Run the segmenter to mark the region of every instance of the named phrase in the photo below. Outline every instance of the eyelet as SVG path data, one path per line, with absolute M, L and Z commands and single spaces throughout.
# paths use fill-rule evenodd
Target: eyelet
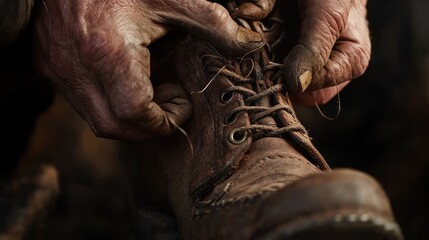
M 231 101 L 233 97 L 234 93 L 232 92 L 222 92 L 221 96 L 220 97 L 221 102 L 225 104 Z
M 229 135 L 229 139 L 233 144 L 237 144 L 237 145 L 242 143 L 247 139 L 247 135 L 248 135 L 247 131 L 244 131 L 237 128 L 238 129 L 234 129 Z
M 224 120 L 224 124 L 227 125 L 228 125 L 236 121 L 237 119 L 237 115 L 236 113 L 232 114 L 228 113 L 230 114 L 227 114 Z

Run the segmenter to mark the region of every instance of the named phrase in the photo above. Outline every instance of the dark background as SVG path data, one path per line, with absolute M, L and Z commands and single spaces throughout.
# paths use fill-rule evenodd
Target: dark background
M 366 74 L 353 82 L 341 92 L 341 113 L 336 121 L 328 121 L 314 108 L 299 108 L 297 112 L 302 122 L 310 131 L 316 145 L 325 156 L 332 167 L 349 167 L 363 170 L 378 179 L 390 197 L 396 218 L 403 230 L 406 239 L 411 240 L 427 239 L 425 227 L 429 225 L 428 215 L 429 189 L 429 55 L 429 0 L 393 0 L 385 1 L 369 0 L 368 11 L 373 47 L 371 62 Z M 40 239 L 131 239 L 136 236 L 142 239 L 155 239 L 146 233 L 153 232 L 177 234 L 171 221 L 157 221 L 163 217 L 147 209 L 138 209 L 130 199 L 131 190 L 127 169 L 131 161 L 124 152 L 129 152 L 120 142 L 95 138 L 86 123 L 82 121 L 61 96 L 57 95 L 51 108 L 40 117 L 22 163 L 33 161 L 48 162 L 56 166 L 60 174 L 61 194 L 53 211 L 48 217 L 44 236 Z M 28 89 L 39 89 L 32 85 L 26 86 L 15 79 L 28 79 L 28 72 L 9 74 L 8 69 L 23 63 L 21 58 L 16 56 L 0 62 L 2 69 L 0 75 L 2 82 L 0 106 L 3 112 L 1 120 L 1 155 L 3 173 L 9 165 L 5 159 L 14 159 L 6 153 L 15 153 L 22 150 L 12 146 L 31 130 L 33 111 L 42 111 L 36 101 L 29 102 L 15 96 L 28 95 Z M 335 100 L 321 109 L 328 115 L 335 116 L 337 105 Z M 35 94 L 33 98 L 43 100 L 38 91 L 29 91 Z M 9 94 L 9 89 L 18 89 L 22 94 Z M 8 49 L 9 54 L 14 55 L 16 49 Z M 27 121 L 31 122 L 25 125 L 17 123 Z M 23 64 L 29 65 L 28 58 Z

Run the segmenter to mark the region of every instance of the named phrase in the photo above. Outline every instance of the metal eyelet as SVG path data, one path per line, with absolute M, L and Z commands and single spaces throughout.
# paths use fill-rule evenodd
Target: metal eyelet
M 227 125 L 228 125 L 236 121 L 237 119 L 237 115 L 235 112 L 234 114 L 228 113 L 225 118 L 224 120 L 224 124 Z
M 248 135 L 247 131 L 244 131 L 237 128 L 238 129 L 234 129 L 229 135 L 229 139 L 233 144 L 237 144 L 237 145 L 242 143 L 246 140 Z
M 232 92 L 222 92 L 221 96 L 220 97 L 221 102 L 225 104 L 231 101 L 234 95 L 234 93 Z

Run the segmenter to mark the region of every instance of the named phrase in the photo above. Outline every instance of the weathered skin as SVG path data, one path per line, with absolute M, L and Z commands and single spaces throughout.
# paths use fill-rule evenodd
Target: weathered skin
M 175 124 L 181 124 L 191 115 L 191 105 L 181 87 L 174 87 L 154 92 L 150 78 L 150 54 L 147 46 L 163 36 L 172 28 L 184 29 L 205 39 L 219 49 L 242 53 L 258 47 L 262 40 L 260 35 L 246 30 L 237 25 L 221 5 L 202 0 L 195 1 L 187 0 L 114 0 L 110 1 L 98 0 L 44 0 L 45 6 L 39 6 L 36 15 L 36 56 L 40 70 L 62 88 L 75 108 L 90 125 L 97 136 L 124 139 L 141 139 L 153 134 L 160 135 L 168 134 L 176 130 Z
M 34 0 L 0 0 L 0 49 L 12 43 L 18 36 L 23 30 L 26 26 L 30 18 L 32 8 Z
M 296 40 L 295 44 L 285 61 L 285 76 L 292 90 L 299 94 L 304 92 L 304 94 L 296 96 L 297 100 L 306 105 L 314 104 L 314 99 L 318 103 L 325 103 L 337 94 L 337 87 L 331 87 L 339 84 L 338 90 L 344 88 L 350 81 L 362 75 L 368 66 L 371 52 L 371 46 L 366 15 L 366 8 L 367 0 L 291 0 L 278 2 L 282 9 L 281 16 L 285 18 L 285 22 L 298 28 L 295 32 L 296 36 L 286 36 Z M 260 20 L 271 12 L 276 0 L 247 0 L 235 10 L 234 16 L 254 20 Z M 300 83 L 300 78 L 312 83 L 308 85 Z M 254 16 L 259 9 L 258 18 L 246 16 Z
M 243 53 L 260 46 L 260 36 L 242 31 L 227 13 L 220 5 L 203 0 L 194 1 L 186 0 L 175 1 L 171 0 L 126 0 L 100 1 L 78 0 L 74 1 L 46 0 L 38 6 L 36 17 L 36 57 L 40 70 L 62 88 L 75 108 L 86 120 L 98 136 L 125 139 L 140 139 L 152 135 L 169 134 L 177 128 L 173 125 L 183 123 L 191 114 L 191 106 L 186 96 L 180 87 L 171 87 L 160 92 L 154 91 L 150 79 L 150 55 L 148 46 L 174 28 L 184 29 L 205 39 L 217 48 L 230 53 Z M 337 92 L 337 88 L 332 86 L 339 83 L 339 91 L 351 80 L 361 75 L 367 67 L 371 50 L 366 18 L 366 0 L 296 0 L 294 1 L 278 1 L 284 11 L 281 16 L 288 20 L 291 11 L 297 13 L 298 17 L 289 21 L 299 28 L 296 34 L 297 41 L 285 61 L 285 75 L 291 90 L 295 92 L 297 101 L 305 104 L 324 103 L 331 99 Z M 276 0 L 242 0 L 233 13 L 233 17 L 256 20 L 263 18 L 270 13 Z

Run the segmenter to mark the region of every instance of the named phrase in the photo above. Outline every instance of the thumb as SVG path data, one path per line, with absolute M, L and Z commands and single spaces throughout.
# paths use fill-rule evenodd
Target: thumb
M 257 33 L 240 26 L 233 20 L 229 13 L 224 7 L 217 3 L 210 2 L 205 0 L 171 0 L 172 2 L 170 6 L 171 10 L 166 17 L 168 19 L 172 22 L 178 24 L 193 35 L 199 36 L 217 48 L 224 52 L 228 52 L 234 54 L 242 54 L 260 47 L 263 43 L 263 38 Z

